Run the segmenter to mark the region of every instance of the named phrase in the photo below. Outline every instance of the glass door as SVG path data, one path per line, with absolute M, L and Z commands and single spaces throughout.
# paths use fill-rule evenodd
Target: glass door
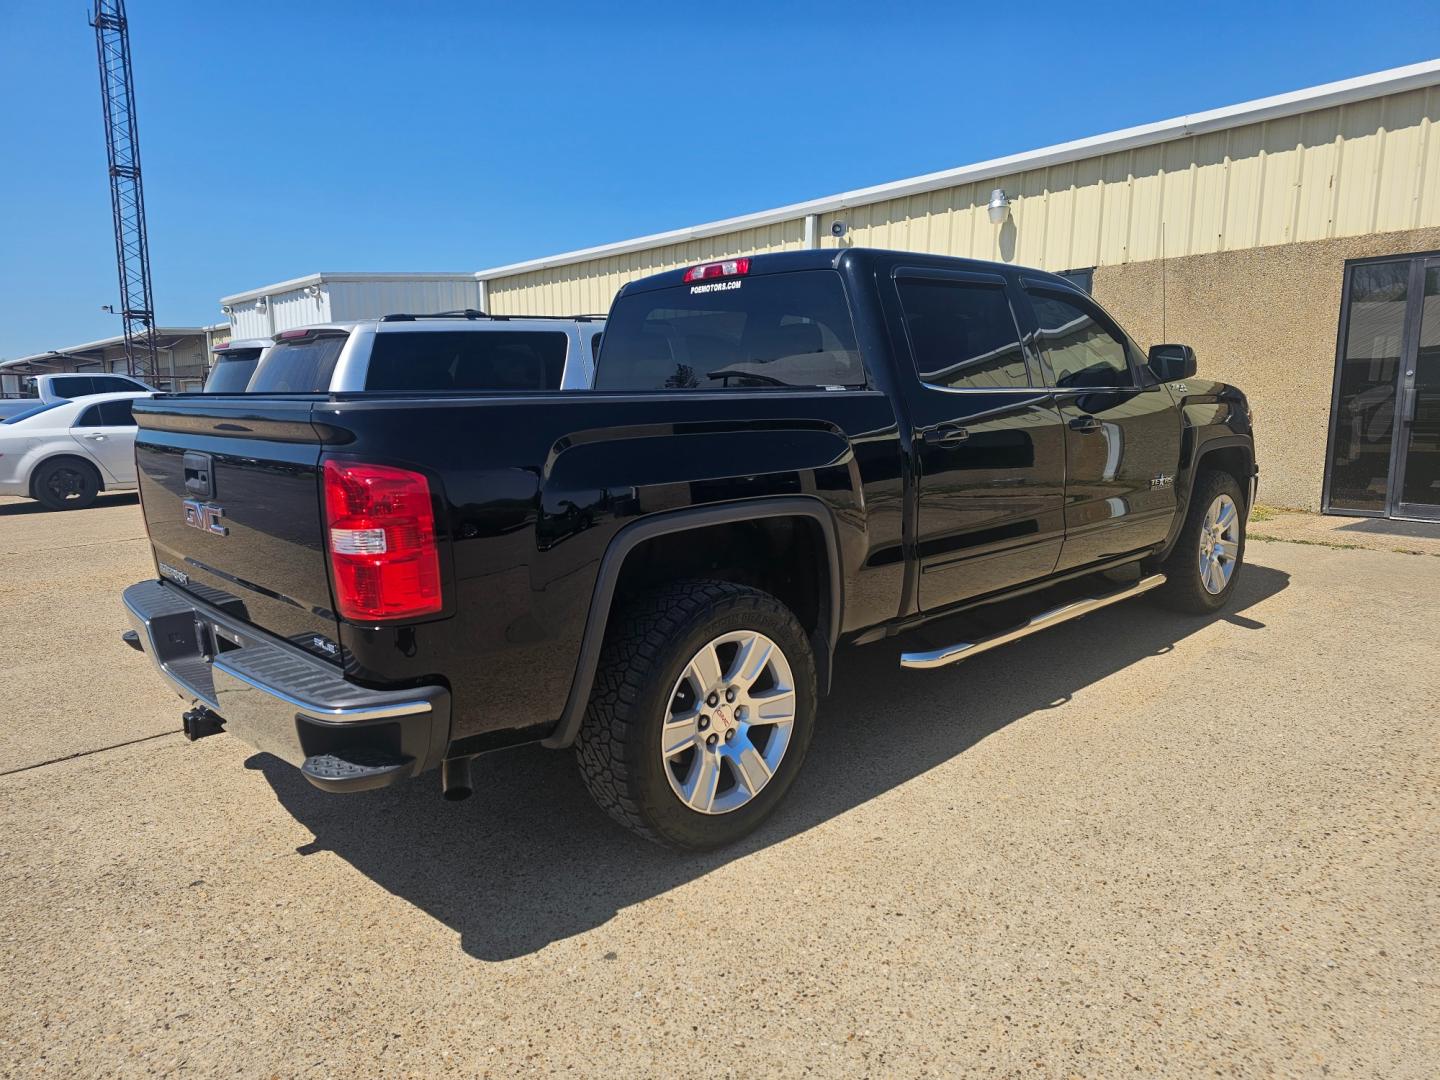
M 1353 264 L 1347 267 L 1333 398 L 1324 506 L 1327 512 L 1440 520 L 1440 256 L 1427 255 Z
M 1395 516 L 1440 519 L 1440 257 L 1422 263 L 1423 280 L 1415 345 L 1401 375 L 1400 421 L 1397 432 L 1396 489 L 1398 496 Z

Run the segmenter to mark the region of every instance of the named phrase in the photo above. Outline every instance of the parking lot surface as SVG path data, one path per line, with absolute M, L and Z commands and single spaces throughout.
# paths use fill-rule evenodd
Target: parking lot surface
M 474 799 L 447 805 L 431 776 L 399 790 L 330 797 L 226 735 L 187 745 L 178 733 L 179 703 L 121 641 L 120 588 L 152 570 L 135 499 L 112 496 L 90 511 L 47 515 L 18 500 L 0 500 L 0 621 L 5 677 L 0 709 L 0 1071 L 9 1076 L 224 1075 L 1154 1076 L 1435 1076 L 1440 1058 L 1440 827 L 1437 648 L 1440 557 L 1256 541 L 1232 610 L 1213 620 L 1178 616 L 1138 600 L 941 671 L 902 673 L 889 645 L 845 654 L 804 772 L 775 820 L 740 847 L 707 856 L 678 856 L 629 837 L 591 806 L 567 756 L 529 749 L 481 761 Z

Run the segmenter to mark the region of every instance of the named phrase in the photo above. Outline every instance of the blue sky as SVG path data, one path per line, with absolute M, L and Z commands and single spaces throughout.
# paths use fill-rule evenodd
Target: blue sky
M 157 314 L 164 325 L 218 322 L 220 295 L 320 270 L 411 271 L 476 269 L 761 209 L 1435 57 L 1440 51 L 1440 3 L 1424 2 L 1269 4 L 803 4 L 698 2 L 498 5 L 434 2 L 129 0 Z M 0 0 L 0 359 L 118 333 L 118 319 L 98 309 L 118 299 L 93 36 L 80 1 Z

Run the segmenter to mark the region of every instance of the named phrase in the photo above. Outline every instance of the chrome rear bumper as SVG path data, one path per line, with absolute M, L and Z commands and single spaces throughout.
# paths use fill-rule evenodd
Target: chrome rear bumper
M 311 782 L 328 790 L 360 790 L 392 783 L 439 765 L 449 740 L 450 696 L 445 687 L 429 686 L 404 690 L 371 690 L 346 681 L 340 669 L 313 658 L 294 646 L 161 581 L 143 581 L 127 588 L 122 596 L 133 631 L 158 672 L 185 701 L 207 707 L 222 718 L 226 729 L 249 745 L 301 768 Z M 315 760 L 353 753 L 356 759 L 390 761 L 390 767 L 347 770 L 341 779 L 329 775 L 336 770 L 311 768 Z

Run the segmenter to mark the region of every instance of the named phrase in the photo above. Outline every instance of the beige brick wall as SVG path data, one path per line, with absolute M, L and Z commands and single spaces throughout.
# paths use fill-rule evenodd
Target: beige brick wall
M 1181 342 L 1195 347 L 1201 375 L 1234 383 L 1246 392 L 1256 412 L 1256 443 L 1261 472 L 1261 502 L 1274 506 L 1319 510 L 1323 480 L 1344 264 L 1346 260 L 1440 250 L 1440 227 L 1216 253 L 1168 260 L 1164 268 L 1164 327 L 1162 332 L 1161 264 L 1158 260 L 1097 268 L 1093 289 L 1098 300 L 1142 343 Z

